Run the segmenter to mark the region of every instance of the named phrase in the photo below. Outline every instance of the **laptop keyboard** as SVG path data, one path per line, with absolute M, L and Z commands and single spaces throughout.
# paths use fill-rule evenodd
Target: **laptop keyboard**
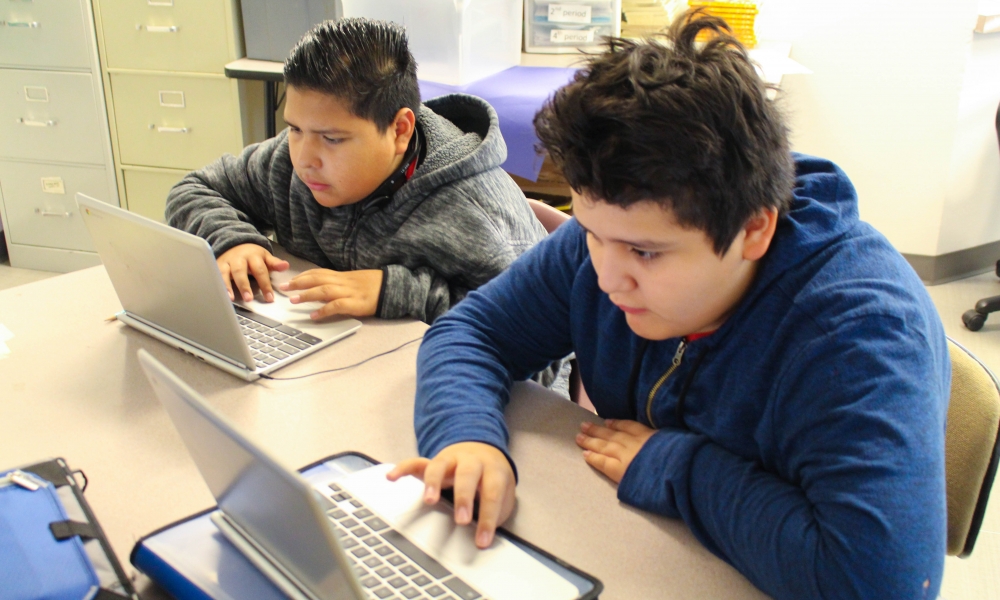
M 355 573 L 370 600 L 477 600 L 483 598 L 480 594 L 438 562 L 393 529 L 334 482 L 329 486 L 333 493 L 329 498 L 336 506 L 327 512 Z
M 262 369 L 288 358 L 321 342 L 319 338 L 255 313 L 237 305 L 234 306 L 241 330 L 250 348 L 256 367 Z

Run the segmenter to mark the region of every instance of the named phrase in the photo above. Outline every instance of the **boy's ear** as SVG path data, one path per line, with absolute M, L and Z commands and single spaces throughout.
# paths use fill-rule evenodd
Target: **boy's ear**
M 401 155 L 405 154 L 415 130 L 415 115 L 411 108 L 403 107 L 396 114 L 393 121 L 389 126 L 387 133 L 393 138 L 396 154 Z
M 778 209 L 770 207 L 761 211 L 749 219 L 744 228 L 743 259 L 748 260 L 759 260 L 766 254 L 775 233 L 778 219 Z

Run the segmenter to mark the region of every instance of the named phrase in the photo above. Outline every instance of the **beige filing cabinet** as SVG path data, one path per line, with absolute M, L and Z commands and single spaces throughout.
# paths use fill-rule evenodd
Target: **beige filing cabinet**
M 0 4 L 0 210 L 11 266 L 63 272 L 100 264 L 77 208 L 74 196 L 78 191 L 118 206 L 119 202 L 92 11 L 90 0 L 8 0 Z
M 260 86 L 225 78 L 223 65 L 244 56 L 238 0 L 93 0 L 98 32 L 98 44 L 105 73 L 105 87 L 120 194 L 127 209 L 162 222 L 167 191 L 186 174 L 228 153 L 238 154 L 251 140 L 251 125 L 264 119 L 259 109 L 248 108 L 246 98 L 261 95 Z

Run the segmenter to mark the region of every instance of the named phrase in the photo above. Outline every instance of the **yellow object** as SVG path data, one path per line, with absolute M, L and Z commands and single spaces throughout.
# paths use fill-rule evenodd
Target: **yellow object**
M 754 48 L 757 42 L 754 29 L 755 17 L 758 13 L 757 2 L 736 0 L 730 1 L 711 1 L 689 0 L 688 4 L 691 9 L 703 8 L 707 14 L 719 17 L 725 20 L 732 30 L 733 36 L 748 48 Z M 713 34 L 709 32 L 703 32 L 698 36 L 697 41 L 707 41 Z

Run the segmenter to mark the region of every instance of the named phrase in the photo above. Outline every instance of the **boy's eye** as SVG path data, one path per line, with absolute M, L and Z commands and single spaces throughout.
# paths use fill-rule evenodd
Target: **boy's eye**
M 646 251 L 636 248 L 631 248 L 631 251 L 641 259 L 641 260 L 648 261 L 652 260 L 658 257 L 660 254 L 659 252 L 651 251 Z
M 344 138 L 335 138 L 324 136 L 324 139 L 327 143 L 332 144 L 338 144 L 344 141 Z

